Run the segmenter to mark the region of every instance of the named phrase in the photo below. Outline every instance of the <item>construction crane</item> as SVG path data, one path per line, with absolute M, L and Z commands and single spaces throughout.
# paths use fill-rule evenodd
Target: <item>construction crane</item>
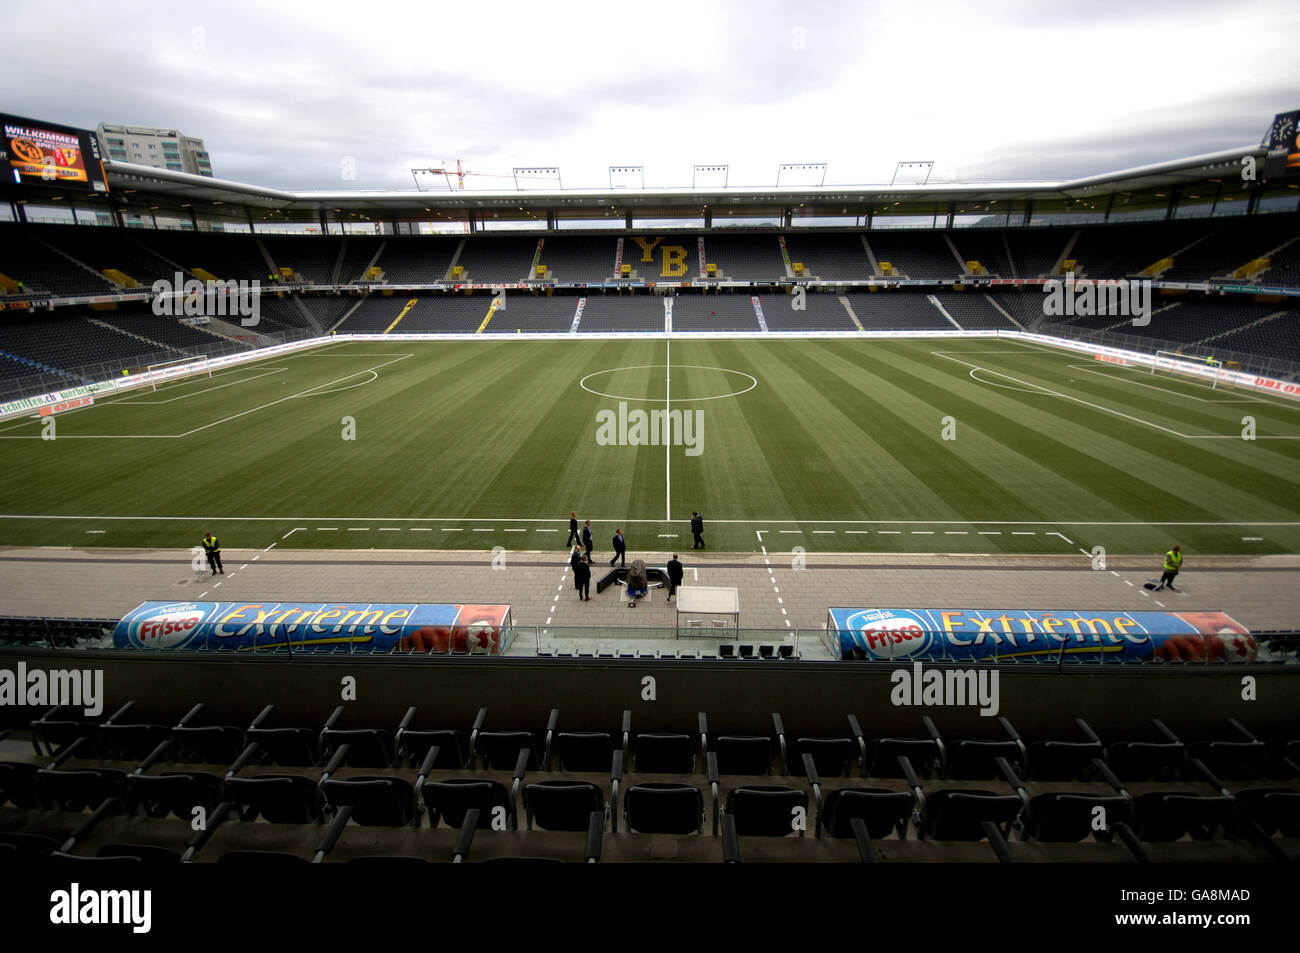
M 529 170 L 515 170 L 512 174 L 490 173 L 479 172 L 463 169 L 462 160 L 457 159 L 453 168 L 450 160 L 445 160 L 438 166 L 411 169 L 418 190 L 423 191 L 420 187 L 419 173 L 442 175 L 446 181 L 448 189 L 465 189 L 465 176 L 471 176 L 512 179 L 518 187 L 518 179 L 549 179 L 559 183 L 559 168 L 554 169 L 554 175 L 528 175 Z M 453 187 L 452 180 L 453 175 L 457 183 Z

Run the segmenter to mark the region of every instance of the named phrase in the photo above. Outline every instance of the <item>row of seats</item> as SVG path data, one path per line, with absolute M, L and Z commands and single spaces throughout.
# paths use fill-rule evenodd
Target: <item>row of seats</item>
M 1291 282 L 1300 248 L 1286 245 L 1300 234 L 1295 213 L 1212 220 L 1191 220 L 1066 228 L 918 230 L 878 228 L 863 232 L 785 232 L 785 254 L 777 234 L 718 231 L 704 234 L 648 233 L 623 237 L 622 259 L 642 280 L 692 280 L 703 276 L 698 247 L 703 238 L 705 263 L 717 265 L 722 277 L 744 280 L 779 280 L 788 276 L 786 261 L 803 263 L 805 275 L 825 280 L 864 280 L 878 275 L 868 256 L 868 246 L 878 263 L 890 261 L 895 274 L 913 278 L 954 279 L 964 275 L 967 261 L 979 261 L 989 276 L 1032 278 L 1046 275 L 1068 253 L 1079 277 L 1129 277 L 1168 257 L 1175 262 L 1161 277 L 1184 282 L 1226 278 L 1240 266 L 1258 257 L 1275 256 L 1269 269 L 1252 279 L 1272 284 Z M 175 267 L 204 270 L 221 278 L 265 279 L 273 266 L 291 268 L 299 280 L 320 284 L 360 282 L 373 262 L 390 284 L 467 280 L 482 283 L 510 283 L 533 279 L 533 262 L 547 266 L 549 279 L 559 281 L 605 281 L 615 277 L 618 235 L 545 235 L 540 253 L 536 236 L 293 236 L 168 232 L 165 238 L 147 231 L 132 231 L 129 241 L 119 241 L 119 230 L 84 226 L 39 226 L 14 223 L 0 226 L 0 234 L 15 239 L 1 243 L 0 272 L 26 284 L 26 290 L 76 295 L 113 289 L 101 272 L 113 267 L 146 284 L 158 277 L 171 277 Z M 453 263 L 463 269 L 459 279 L 449 273 Z
M 340 728 L 341 706 L 320 730 L 268 726 L 269 705 L 243 733 L 247 746 L 229 763 L 237 729 L 199 724 L 202 706 L 196 706 L 177 725 L 154 732 L 160 742 L 137 765 L 112 727 L 129 713 L 129 706 L 102 722 L 98 741 L 85 725 L 66 731 L 62 748 L 52 739 L 67 726 L 52 713 L 32 724 L 37 751 L 53 761 L 0 764 L 0 857 L 90 858 L 97 826 L 112 835 L 171 834 L 170 844 L 98 844 L 98 855 L 164 862 L 194 860 L 219 830 L 235 829 L 225 854 L 242 855 L 240 840 L 274 844 L 315 843 L 314 851 L 261 853 L 261 860 L 324 861 L 354 827 L 458 832 L 453 859 L 466 859 L 475 831 L 577 833 L 568 850 L 598 860 L 603 839 L 634 855 L 628 835 L 651 834 L 689 841 L 721 836 L 724 859 L 740 860 L 741 839 L 853 840 L 861 860 L 907 858 L 909 840 L 946 845 L 985 841 L 999 860 L 1016 860 L 1011 844 L 1035 849 L 1084 844 L 1101 859 L 1151 861 L 1157 844 L 1209 842 L 1224 857 L 1278 860 L 1295 856 L 1300 827 L 1300 768 L 1285 754 L 1266 788 L 1237 782 L 1244 760 L 1221 761 L 1218 773 L 1201 757 L 1183 757 L 1180 772 L 1152 786 L 1126 779 L 1111 751 L 1126 750 L 1130 765 L 1144 763 L 1142 748 L 1105 746 L 1082 720 L 1077 738 L 1024 742 L 1002 718 L 1006 739 L 942 739 L 929 718 L 921 719 L 928 737 L 865 740 L 850 715 L 858 751 L 850 755 L 873 783 L 838 782 L 840 739 L 787 737 L 781 715 L 773 715 L 773 736 L 712 735 L 702 712 L 697 733 L 632 732 L 630 711 L 616 732 L 560 730 L 558 710 L 551 713 L 543 749 L 524 733 L 487 731 L 482 709 L 468 738 L 453 730 L 416 730 L 412 707 L 392 735 L 379 729 Z M 944 757 L 981 743 L 997 746 L 978 752 L 979 771 L 958 786 L 928 777 Z M 1208 743 L 1196 754 L 1222 755 L 1215 745 L 1263 745 L 1234 721 L 1235 740 Z M 169 819 L 191 821 L 199 808 L 208 822 L 198 836 Z M 786 783 L 764 780 L 777 750 Z M 120 763 L 72 763 L 90 753 L 123 758 Z M 150 773 L 167 759 L 191 759 L 161 773 Z M 304 825 L 327 825 L 325 836 L 298 833 Z M 1161 745 L 1180 744 L 1160 722 Z M 231 765 L 221 775 L 202 768 L 211 763 Z M 773 859 L 800 859 L 796 845 Z M 745 851 L 765 852 L 751 840 Z

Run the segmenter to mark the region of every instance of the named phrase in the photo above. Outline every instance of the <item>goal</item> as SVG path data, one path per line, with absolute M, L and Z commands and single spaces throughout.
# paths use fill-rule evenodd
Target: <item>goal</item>
M 154 378 L 150 383 L 151 391 L 156 392 L 160 383 L 168 383 L 193 376 L 201 376 L 212 377 L 211 367 L 206 364 L 207 358 L 201 356 L 180 358 L 175 360 L 147 365 L 146 372 L 171 371 L 171 373 Z
M 1222 361 L 1210 356 L 1187 355 L 1177 351 L 1158 350 L 1151 366 L 1152 375 L 1162 372 L 1181 377 L 1192 378 L 1209 384 L 1212 389 L 1217 389 L 1220 385 L 1231 386 L 1231 380 Z

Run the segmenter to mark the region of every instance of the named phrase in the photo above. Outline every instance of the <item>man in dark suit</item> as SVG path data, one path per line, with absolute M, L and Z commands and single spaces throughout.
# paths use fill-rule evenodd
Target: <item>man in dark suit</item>
M 614 558 L 609 562 L 612 567 L 622 558 L 622 565 L 626 567 L 626 561 L 625 557 L 626 549 L 626 544 L 620 529 L 617 529 L 613 538 Z
M 683 578 L 684 570 L 682 563 L 678 559 L 678 554 L 674 553 L 671 559 L 667 564 L 667 572 L 670 584 L 668 597 L 667 601 L 671 601 L 672 597 L 680 586 Z
M 576 573 L 578 566 L 582 561 L 583 557 L 581 547 L 575 544 L 571 553 L 569 563 L 572 570 Z
M 575 511 L 571 513 L 569 524 L 569 536 L 566 542 L 566 547 L 579 541 L 579 529 Z
M 591 566 L 585 559 L 580 557 L 579 561 L 574 571 L 575 579 L 575 586 L 578 592 L 579 601 L 590 601 Z
M 593 539 L 590 524 L 590 520 L 586 520 L 582 532 L 582 543 L 585 550 L 585 555 L 589 562 L 593 548 Z
M 704 523 L 701 515 L 697 512 L 693 511 L 691 521 L 691 528 L 694 539 L 693 549 L 705 548 L 705 544 L 702 536 Z

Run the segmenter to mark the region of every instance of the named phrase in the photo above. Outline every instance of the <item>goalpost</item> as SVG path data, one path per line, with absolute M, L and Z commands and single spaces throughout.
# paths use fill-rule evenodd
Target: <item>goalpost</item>
M 199 368 L 198 364 L 209 359 L 203 356 L 191 356 L 164 362 L 146 365 L 146 372 L 162 371 L 174 368 L 182 368 L 175 373 L 170 374 L 165 377 L 153 379 L 150 383 L 151 391 L 156 393 L 159 383 L 169 383 L 196 375 L 211 378 L 212 374 L 211 367 L 206 365 Z
M 1226 386 L 1231 386 L 1231 380 L 1228 376 L 1223 361 L 1213 357 L 1188 355 L 1177 351 L 1158 350 L 1151 366 L 1151 372 L 1153 376 L 1159 371 L 1166 371 L 1172 374 L 1191 378 L 1210 383 L 1211 389 L 1216 389 L 1221 382 Z

